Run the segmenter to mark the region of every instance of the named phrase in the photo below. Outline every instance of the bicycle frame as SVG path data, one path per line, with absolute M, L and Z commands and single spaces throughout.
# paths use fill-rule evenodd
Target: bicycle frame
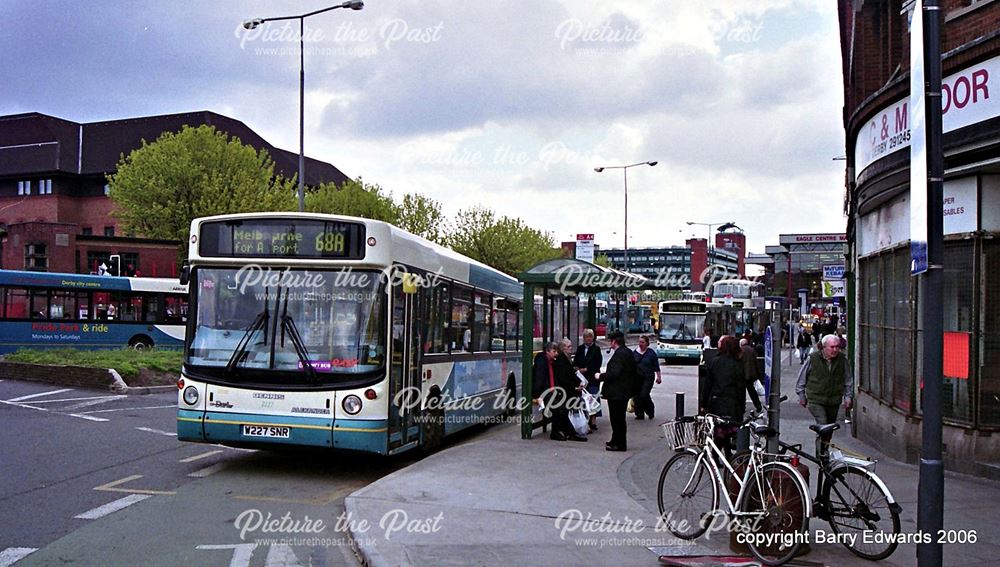
M 756 486 L 760 492 L 759 496 L 764 499 L 764 491 L 766 483 L 762 481 L 762 468 L 765 463 L 761 456 L 764 452 L 757 443 L 751 451 L 751 457 L 742 478 L 738 477 L 728 460 L 709 434 L 702 448 L 689 450 L 698 454 L 693 471 L 697 472 L 701 462 L 706 462 L 714 478 L 713 483 L 717 487 L 727 506 L 726 512 L 729 516 L 737 518 L 756 515 L 754 513 L 738 511 L 737 507 L 744 497 L 748 486 L 751 473 L 757 476 Z M 812 500 L 808 498 L 809 490 L 800 473 L 796 469 L 786 462 L 776 460 L 771 463 L 787 470 L 799 485 L 802 490 L 802 494 L 806 496 L 805 501 L 807 517 L 812 517 Z M 739 484 L 740 488 L 735 500 L 731 499 L 719 466 L 717 462 L 723 463 L 726 469 Z M 704 416 L 710 420 L 710 431 L 714 430 L 715 420 L 712 416 Z M 691 477 L 683 490 L 687 491 L 695 476 Z
M 817 491 L 814 499 L 820 497 L 820 492 L 824 484 L 833 481 L 833 473 L 842 468 L 854 469 L 870 479 L 885 495 L 890 506 L 898 506 L 891 492 L 879 476 L 868 468 L 854 464 L 828 459 L 824 460 L 808 453 L 798 445 L 787 444 L 779 440 L 779 446 L 782 451 L 788 451 L 817 465 L 820 476 L 817 483 Z M 839 494 L 838 483 L 834 482 L 830 488 Z M 854 496 L 859 497 L 850 486 L 846 486 L 847 490 Z M 807 489 L 806 494 L 810 494 Z M 897 512 L 901 511 L 900 507 Z

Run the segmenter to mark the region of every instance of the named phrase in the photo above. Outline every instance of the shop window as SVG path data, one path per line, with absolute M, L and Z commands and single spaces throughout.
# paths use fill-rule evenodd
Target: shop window
M 975 297 L 977 288 L 974 273 L 974 252 L 973 241 L 946 242 L 944 250 L 943 297 L 943 331 L 956 343 L 964 341 L 971 346 L 974 336 Z M 974 357 L 968 356 L 964 376 L 944 376 L 942 396 L 942 412 L 945 419 L 971 424 L 973 419 L 972 397 L 974 376 L 968 366 Z
M 1000 327 L 1000 243 L 988 241 L 984 244 L 983 263 L 984 296 L 982 300 L 982 312 L 983 320 L 980 328 L 986 330 L 980 342 L 982 349 L 978 357 L 981 361 L 979 365 L 980 374 L 979 401 L 980 405 L 979 416 L 980 426 L 996 427 L 1000 426 L 1000 332 L 996 332 Z

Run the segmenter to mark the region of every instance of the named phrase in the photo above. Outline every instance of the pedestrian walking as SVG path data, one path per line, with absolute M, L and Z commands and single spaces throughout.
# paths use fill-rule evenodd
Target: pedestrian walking
M 614 331 L 608 335 L 614 349 L 614 353 L 609 361 L 605 372 L 598 375 L 604 383 L 602 389 L 602 396 L 607 400 L 612 431 L 612 437 L 606 444 L 606 451 L 627 451 L 627 432 L 626 411 L 628 400 L 633 396 L 635 384 L 637 380 L 635 360 L 632 352 L 625 344 L 625 336 L 619 331 Z
M 635 397 L 634 408 L 635 420 L 642 420 L 647 416 L 653 420 L 655 412 L 655 405 L 651 398 L 651 391 L 654 385 L 662 383 L 658 357 L 655 350 L 650 348 L 650 337 L 645 335 L 639 338 L 638 348 L 634 353 L 639 383 L 639 394 Z
M 836 423 L 841 404 L 848 410 L 853 406 L 853 390 L 854 382 L 852 368 L 846 355 L 841 351 L 840 340 L 836 335 L 831 334 L 823 337 L 821 341 L 822 350 L 811 355 L 807 358 L 798 375 L 795 388 L 800 404 L 808 409 L 819 425 Z M 825 457 L 832 433 L 828 433 L 817 439 L 817 456 Z
M 763 409 L 758 395 L 751 382 L 746 379 L 742 362 L 740 358 L 740 347 L 736 337 L 724 336 L 719 339 L 718 354 L 708 365 L 705 379 L 700 385 L 699 401 L 704 404 L 699 413 L 710 413 L 738 423 L 744 419 L 746 395 L 750 396 L 755 408 L 759 412 Z M 733 440 L 737 427 L 730 425 L 718 427 L 714 433 L 720 446 L 728 457 L 733 454 Z
M 797 339 L 796 344 L 798 351 L 800 361 L 800 365 L 805 363 L 812 345 L 812 337 L 809 331 L 804 327 L 802 327 Z

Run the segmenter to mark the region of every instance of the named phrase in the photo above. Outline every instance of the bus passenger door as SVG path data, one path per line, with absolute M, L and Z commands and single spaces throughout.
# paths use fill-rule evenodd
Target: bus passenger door
M 415 416 L 419 414 L 420 406 L 420 367 L 421 341 L 418 315 L 421 311 L 422 294 L 418 290 L 414 293 L 406 293 L 403 285 L 393 285 L 392 290 L 392 312 L 390 342 L 392 351 L 391 356 L 389 399 L 388 448 L 390 453 L 409 444 L 419 440 L 419 428 L 416 427 Z

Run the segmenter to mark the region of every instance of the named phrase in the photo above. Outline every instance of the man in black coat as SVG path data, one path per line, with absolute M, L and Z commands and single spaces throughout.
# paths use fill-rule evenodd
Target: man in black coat
M 611 440 L 606 444 L 606 451 L 627 451 L 627 434 L 626 412 L 628 400 L 634 395 L 637 381 L 637 373 L 636 364 L 633 353 L 625 344 L 625 336 L 619 331 L 614 331 L 608 335 L 614 349 L 614 353 L 608 363 L 606 372 L 600 374 L 599 378 L 603 381 L 602 397 L 608 401 L 609 414 L 612 430 Z

